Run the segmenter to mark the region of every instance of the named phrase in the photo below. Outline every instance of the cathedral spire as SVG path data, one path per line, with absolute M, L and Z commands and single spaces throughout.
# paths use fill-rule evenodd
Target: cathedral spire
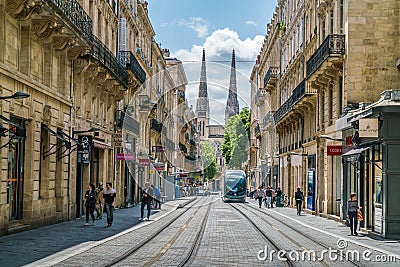
M 237 87 L 235 59 L 235 50 L 233 49 L 232 53 L 231 70 L 230 77 L 229 90 L 226 108 L 225 113 L 225 126 L 227 123 L 229 118 L 238 114 L 239 114 L 239 105 L 237 97 Z
M 209 123 L 210 114 L 209 103 L 207 87 L 206 68 L 205 53 L 205 49 L 203 49 L 201 71 L 199 89 L 198 97 L 196 105 L 196 116 L 198 120 L 198 127 L 201 139 L 202 138 L 206 138 L 208 137 L 207 130 Z

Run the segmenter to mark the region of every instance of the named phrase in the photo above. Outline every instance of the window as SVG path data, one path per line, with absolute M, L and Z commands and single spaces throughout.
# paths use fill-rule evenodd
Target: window
M 333 10 L 331 10 L 330 13 L 330 32 L 328 33 L 333 34 L 334 32 L 334 17 Z
M 338 83 L 338 100 L 337 104 L 338 102 L 337 108 L 338 106 L 338 118 L 341 115 L 342 111 L 343 99 L 342 101 L 343 95 L 343 77 L 341 76 L 339 76 Z
M 325 113 L 325 93 L 326 92 L 322 91 L 321 96 L 321 116 L 320 114 L 321 118 L 321 126 L 323 130 L 326 127 L 324 126 L 325 120 L 324 121 Z
M 343 34 L 343 0 L 339 0 L 339 33 L 342 34 Z

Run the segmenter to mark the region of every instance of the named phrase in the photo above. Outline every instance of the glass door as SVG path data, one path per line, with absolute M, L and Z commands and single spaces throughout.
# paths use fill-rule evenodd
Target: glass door
M 7 204 L 9 204 L 9 220 L 18 220 L 22 218 L 23 204 L 23 193 L 24 171 L 24 155 L 25 143 L 24 139 L 16 136 L 16 128 L 10 125 L 9 137 L 10 141 L 8 152 L 8 165 L 7 188 Z M 20 119 L 15 118 L 11 117 L 11 121 L 19 126 L 24 127 L 24 122 Z

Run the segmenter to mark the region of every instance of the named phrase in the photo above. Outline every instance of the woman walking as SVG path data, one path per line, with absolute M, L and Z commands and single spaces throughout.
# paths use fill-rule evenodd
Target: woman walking
M 358 235 L 357 230 L 358 221 L 357 214 L 359 208 L 358 206 L 358 202 L 356 198 L 356 193 L 351 193 L 350 196 L 350 198 L 347 203 L 347 216 L 349 220 L 350 224 L 351 235 L 355 235 L 356 236 Z
M 85 204 L 86 210 L 86 221 L 85 226 L 88 226 L 89 224 L 89 215 L 90 213 L 93 222 L 92 225 L 95 225 L 95 218 L 94 213 L 96 202 L 96 190 L 94 184 L 90 183 L 89 183 L 87 189 L 88 187 L 88 189 L 85 194 L 85 198 L 86 200 Z

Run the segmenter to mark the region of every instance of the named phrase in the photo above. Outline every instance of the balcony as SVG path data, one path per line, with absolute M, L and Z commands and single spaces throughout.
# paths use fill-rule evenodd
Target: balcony
M 135 76 L 139 81 L 139 82 L 143 84 L 146 80 L 146 74 L 136 58 L 131 51 L 122 51 L 120 52 L 119 53 L 119 59 L 120 63 L 133 73 Z
M 180 89 L 177 93 L 179 102 L 181 103 L 185 102 L 185 93 L 184 91 L 180 91 Z
M 156 119 L 152 119 L 150 123 L 151 129 L 157 132 L 157 133 L 161 133 L 163 128 L 163 124 L 162 123 L 158 123 L 158 121 Z
M 74 29 L 81 33 L 83 35 L 89 40 L 91 41 L 93 40 L 92 27 L 92 21 L 88 14 L 85 11 L 76 0 L 64 1 L 66 0 L 49 0 L 45 2 L 56 11 L 59 15 L 65 19 L 70 22 Z
M 268 89 L 267 88 L 268 83 L 269 84 L 271 85 L 276 83 L 279 76 L 279 68 L 277 67 L 270 67 L 267 72 L 264 78 L 264 88 Z
M 306 67 L 307 79 L 315 72 L 320 68 L 324 61 L 331 57 L 337 57 L 345 54 L 345 35 L 328 35 L 326 39 L 322 43 L 318 49 L 311 57 L 307 62 Z
M 269 111 L 265 116 L 263 119 L 263 126 L 266 126 L 272 121 L 273 115 L 271 111 Z
M 261 130 L 259 125 L 258 123 L 255 127 L 255 134 L 256 138 L 261 138 Z
M 307 94 L 315 94 L 315 92 L 313 91 L 306 91 L 305 84 L 305 80 L 303 80 L 294 90 L 292 94 L 288 100 L 277 110 L 273 116 L 275 124 L 279 122 L 282 118 L 292 110 L 294 105 Z
M 124 68 L 112 53 L 97 37 L 93 36 L 93 41 L 91 50 L 89 55 L 96 60 L 106 69 L 112 74 L 112 76 L 120 82 L 123 87 L 127 88 L 128 84 L 128 74 Z

